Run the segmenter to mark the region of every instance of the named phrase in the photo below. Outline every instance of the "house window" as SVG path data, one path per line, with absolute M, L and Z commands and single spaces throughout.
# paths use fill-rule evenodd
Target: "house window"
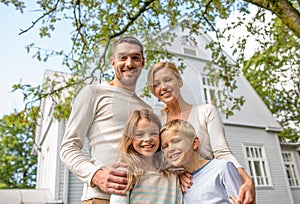
M 196 47 L 197 47 L 197 43 L 196 39 L 193 36 L 187 35 L 181 37 L 181 43 L 183 47 L 183 53 L 188 55 L 197 56 Z
M 250 174 L 253 179 L 256 186 L 271 186 L 271 182 L 268 164 L 267 161 L 265 154 L 264 148 L 261 146 L 245 146 L 245 151 L 247 163 L 250 171 Z
M 211 79 L 210 77 L 204 77 L 206 76 L 202 77 L 203 90 L 204 94 L 205 103 L 210 104 L 212 104 L 216 106 L 221 106 L 222 92 L 221 86 L 219 86 L 219 82 L 216 80 Z
M 293 187 L 299 187 L 299 179 L 298 177 L 299 173 L 298 173 L 296 168 L 295 163 L 293 156 L 291 152 L 283 151 L 285 152 L 282 152 L 283 159 L 287 174 L 290 186 Z

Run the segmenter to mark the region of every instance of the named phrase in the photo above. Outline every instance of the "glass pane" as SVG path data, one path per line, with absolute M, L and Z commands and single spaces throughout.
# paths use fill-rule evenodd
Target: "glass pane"
M 261 170 L 260 163 L 259 161 L 254 161 L 254 165 L 256 174 L 258 176 L 262 176 Z

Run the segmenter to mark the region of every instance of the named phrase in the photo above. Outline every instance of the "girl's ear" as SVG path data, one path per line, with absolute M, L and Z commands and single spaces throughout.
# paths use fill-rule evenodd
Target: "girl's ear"
M 198 150 L 200 144 L 198 136 L 195 136 L 193 142 L 193 150 Z

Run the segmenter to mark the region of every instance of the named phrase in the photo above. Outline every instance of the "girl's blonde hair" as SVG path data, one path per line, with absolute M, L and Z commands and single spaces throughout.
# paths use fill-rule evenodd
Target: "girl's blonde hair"
M 134 182 L 137 183 L 142 175 L 144 175 L 146 170 L 142 162 L 140 155 L 136 151 L 133 146 L 133 140 L 136 133 L 137 124 L 140 120 L 144 119 L 157 125 L 159 131 L 161 128 L 161 123 L 159 119 L 153 112 L 146 109 L 141 110 L 137 110 L 133 111 L 127 120 L 125 125 L 122 138 L 121 137 L 120 149 L 122 153 L 122 159 L 128 166 L 127 168 L 128 172 L 127 174 L 128 182 L 126 190 L 129 190 Z M 165 167 L 165 164 L 162 153 L 160 151 L 160 144 L 157 151 L 154 155 L 154 166 L 165 174 L 166 169 L 162 169 Z

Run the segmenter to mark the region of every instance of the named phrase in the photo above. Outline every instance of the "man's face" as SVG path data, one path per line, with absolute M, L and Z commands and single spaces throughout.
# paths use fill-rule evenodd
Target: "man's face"
M 127 43 L 121 43 L 116 47 L 114 55 L 110 60 L 112 66 L 114 67 L 115 71 L 115 79 L 117 83 L 117 86 L 124 88 L 136 87 L 135 86 L 138 78 L 144 65 L 144 60 L 141 49 L 138 45 Z

